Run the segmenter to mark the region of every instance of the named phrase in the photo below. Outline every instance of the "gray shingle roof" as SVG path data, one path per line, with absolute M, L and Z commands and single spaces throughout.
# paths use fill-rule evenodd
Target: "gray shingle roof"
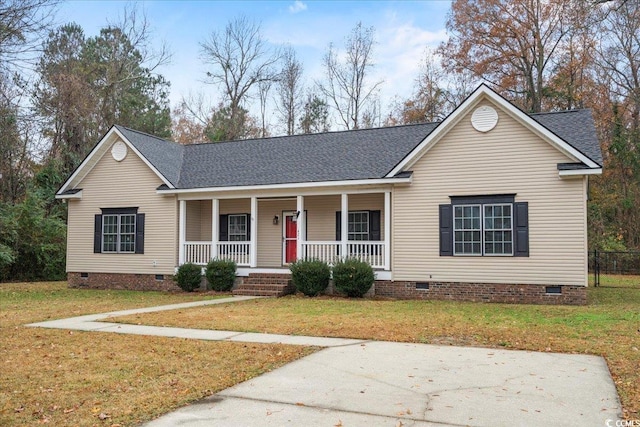
M 187 146 L 179 184 L 182 188 L 253 185 L 382 178 L 435 128 L 436 124 L 420 124 L 385 128 L 292 136 Z
M 200 188 L 350 180 L 383 178 L 437 127 L 438 123 L 429 123 L 382 128 L 269 138 L 218 143 L 196 144 L 184 146 L 120 126 L 116 127 L 147 159 L 161 173 L 177 188 Z M 598 164 L 602 166 L 602 157 L 590 110 L 573 110 L 567 112 L 535 114 L 531 117 Z
M 595 127 L 591 110 L 584 109 L 550 113 L 540 113 L 531 115 L 532 118 L 554 133 L 579 151 L 601 166 L 603 165 L 603 160 L 600 146 L 596 134 Z

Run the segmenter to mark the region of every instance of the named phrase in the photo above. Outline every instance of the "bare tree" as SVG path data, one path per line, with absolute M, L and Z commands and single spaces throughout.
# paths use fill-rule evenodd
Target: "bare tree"
M 40 47 L 40 39 L 46 32 L 50 26 L 54 16 L 53 11 L 59 0 L 2 0 L 0 4 L 0 71 L 6 72 L 15 67 L 20 67 L 35 60 Z
M 320 90 L 332 105 L 346 129 L 357 129 L 361 126 L 363 114 L 375 101 L 378 88 L 384 81 L 369 82 L 369 72 L 374 65 L 373 60 L 373 47 L 375 43 L 373 26 L 365 29 L 360 21 L 346 39 L 345 46 L 344 60 L 340 60 L 338 52 L 334 45 L 330 44 L 323 60 L 326 74 L 326 82 L 317 82 Z
M 268 136 L 269 132 L 268 133 L 267 114 L 267 106 L 269 98 L 269 94 L 274 80 L 264 80 L 258 83 L 258 93 L 260 108 L 261 133 L 261 137 L 264 138 Z
M 270 52 L 260 32 L 260 26 L 243 17 L 239 17 L 227 24 L 223 32 L 214 31 L 205 42 L 201 43 L 201 56 L 206 65 L 210 65 L 211 69 L 206 73 L 208 82 L 221 86 L 229 104 L 231 118 L 232 122 L 241 113 L 241 109 L 252 88 L 260 82 L 275 79 L 271 69 L 279 59 L 278 52 Z M 234 140 L 237 135 L 230 135 Z
M 283 52 L 283 67 L 278 77 L 276 89 L 277 91 L 277 99 L 276 108 L 281 118 L 282 123 L 286 126 L 286 135 L 292 135 L 295 133 L 296 121 L 300 109 L 302 105 L 302 81 L 303 65 L 297 60 L 294 49 L 290 47 Z

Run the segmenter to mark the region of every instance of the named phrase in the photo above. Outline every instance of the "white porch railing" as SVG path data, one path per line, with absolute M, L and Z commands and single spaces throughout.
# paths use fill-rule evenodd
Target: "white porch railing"
M 347 248 L 346 258 L 355 258 L 368 263 L 374 268 L 385 268 L 385 258 L 384 253 L 385 245 L 383 241 L 348 241 Z M 302 244 L 302 252 L 304 259 L 317 259 L 332 265 L 341 258 L 341 242 L 337 241 L 304 241 Z
M 323 261 L 331 265 L 335 264 L 340 258 L 339 252 L 341 243 L 333 241 L 302 241 L 302 253 L 305 259 L 309 260 L 314 259 Z
M 252 244 L 248 241 L 234 241 L 230 242 L 217 242 L 217 258 L 232 260 L 239 266 L 249 266 L 251 253 L 250 248 Z
M 185 242 L 184 247 L 184 263 L 192 263 L 200 265 L 205 265 L 213 258 L 227 259 L 232 260 L 239 266 L 250 266 L 250 242 L 241 241 L 233 242 L 218 242 L 216 246 L 216 252 L 215 256 L 211 256 L 211 242 Z
M 184 247 L 184 251 L 185 263 L 192 263 L 200 265 L 206 265 L 211 258 L 210 254 L 211 250 L 211 242 L 185 242 Z
M 347 256 L 355 258 L 368 263 L 374 268 L 385 268 L 384 261 L 385 260 L 384 253 L 384 248 L 385 246 L 383 241 L 360 241 L 356 242 L 347 242 Z

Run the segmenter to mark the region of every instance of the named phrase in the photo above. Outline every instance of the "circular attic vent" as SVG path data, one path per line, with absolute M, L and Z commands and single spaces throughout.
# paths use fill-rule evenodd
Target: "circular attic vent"
M 498 115 L 495 109 L 489 106 L 481 106 L 474 111 L 471 118 L 471 123 L 474 128 L 475 129 L 480 132 L 487 132 L 493 129 L 496 125 L 498 121 Z
M 111 153 L 114 159 L 119 162 L 123 160 L 126 156 L 127 154 L 127 147 L 125 143 L 121 141 L 117 141 L 112 147 Z

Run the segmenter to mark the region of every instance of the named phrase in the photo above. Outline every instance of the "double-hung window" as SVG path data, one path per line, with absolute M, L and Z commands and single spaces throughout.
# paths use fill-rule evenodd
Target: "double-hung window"
M 474 205 L 454 205 L 453 209 L 454 221 L 454 255 L 513 255 L 513 235 L 512 204 L 478 204 Z
M 369 211 L 354 211 L 348 213 L 348 241 L 364 241 L 369 240 Z
M 103 215 L 103 227 L 102 252 L 107 253 L 111 252 L 126 253 L 135 253 L 135 238 L 136 218 L 135 214 L 117 214 L 115 215 Z
M 247 232 L 247 215 L 243 214 L 239 215 L 228 215 L 228 241 L 245 241 L 249 240 Z
M 94 253 L 144 253 L 144 214 L 137 213 L 138 208 L 101 208 L 102 214 L 95 215 L 94 246 Z
M 451 196 L 451 205 L 440 205 L 440 255 L 501 256 L 528 256 L 528 204 L 524 202 L 514 202 L 514 195 L 499 195 L 495 196 Z

